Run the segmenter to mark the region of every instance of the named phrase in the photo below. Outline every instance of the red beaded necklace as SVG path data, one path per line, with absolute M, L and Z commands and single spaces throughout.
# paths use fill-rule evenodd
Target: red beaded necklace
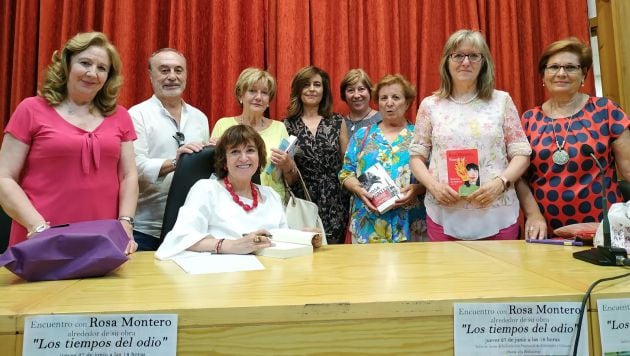
M 232 197 L 235 203 L 242 207 L 246 212 L 248 212 L 256 208 L 258 204 L 258 193 L 253 183 L 250 182 L 251 193 L 253 202 L 251 206 L 246 204 L 241 201 L 239 196 L 235 192 L 232 184 L 231 184 L 226 176 L 223 180 L 226 188 Z

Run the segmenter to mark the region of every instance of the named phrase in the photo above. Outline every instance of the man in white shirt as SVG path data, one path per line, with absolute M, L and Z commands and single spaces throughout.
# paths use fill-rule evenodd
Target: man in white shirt
M 135 220 L 134 237 L 139 246 L 138 250 L 157 250 L 167 196 L 177 161 L 182 153 L 199 152 L 209 141 L 209 126 L 207 117 L 199 110 L 184 102 L 182 95 L 186 87 L 187 72 L 185 55 L 174 49 L 164 48 L 153 53 L 149 59 L 149 72 L 154 94 L 151 98 L 129 109 L 138 138 L 134 143 L 139 182 L 139 196 Z

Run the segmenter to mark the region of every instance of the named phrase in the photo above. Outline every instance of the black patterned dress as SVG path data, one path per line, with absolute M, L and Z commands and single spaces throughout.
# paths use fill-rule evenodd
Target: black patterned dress
M 319 206 L 319 213 L 324 226 L 329 244 L 344 243 L 349 211 L 349 195 L 340 185 L 338 176 L 342 163 L 339 151 L 339 137 L 344 118 L 336 113 L 331 116 L 322 119 L 317 129 L 316 136 L 312 135 L 300 117 L 288 118 L 284 120 L 288 133 L 297 137 L 298 141 L 294 159 L 303 177 L 311 198 Z M 291 188 L 294 192 L 304 198 L 299 182 L 295 182 Z

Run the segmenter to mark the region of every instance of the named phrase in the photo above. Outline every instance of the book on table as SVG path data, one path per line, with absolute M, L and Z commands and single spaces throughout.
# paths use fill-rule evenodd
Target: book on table
M 479 188 L 480 184 L 478 149 L 454 149 L 452 150 L 447 150 L 446 153 L 448 180 L 449 186 L 457 192 L 461 196 L 468 196 Z
M 262 249 L 255 252 L 255 255 L 276 258 L 289 258 L 312 254 L 313 252 L 313 247 L 312 240 L 319 234 L 316 232 L 311 232 L 286 228 L 288 229 L 274 229 L 268 230 L 272 236 L 271 239 L 273 246 Z
M 381 164 L 377 162 L 358 177 L 359 181 L 362 185 L 372 196 L 371 202 L 378 210 L 381 214 L 391 209 L 400 196 L 400 192 L 399 188 Z

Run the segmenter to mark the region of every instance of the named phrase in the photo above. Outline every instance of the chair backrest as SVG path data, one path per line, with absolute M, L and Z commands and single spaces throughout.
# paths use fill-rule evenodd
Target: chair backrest
M 4 252 L 8 248 L 9 239 L 11 228 L 12 220 L 0 206 L 0 254 Z
M 621 180 L 623 181 L 619 181 L 619 190 L 621 191 L 623 198 L 625 202 L 630 201 L 630 181 L 626 180 Z
M 171 231 L 175 223 L 180 207 L 184 204 L 190 188 L 199 180 L 209 178 L 214 171 L 214 146 L 208 146 L 198 152 L 190 154 L 182 154 L 179 159 L 172 180 L 167 199 L 162 225 L 162 229 L 160 238 L 161 242 L 166 234 Z M 260 184 L 260 177 L 258 173 L 251 179 L 255 183 Z
M 167 233 L 172 229 L 176 221 L 179 209 L 184 203 L 190 189 L 198 180 L 209 178 L 214 171 L 214 146 L 208 146 L 198 152 L 190 154 L 181 154 L 174 172 L 166 203 L 160 239 L 162 240 Z

